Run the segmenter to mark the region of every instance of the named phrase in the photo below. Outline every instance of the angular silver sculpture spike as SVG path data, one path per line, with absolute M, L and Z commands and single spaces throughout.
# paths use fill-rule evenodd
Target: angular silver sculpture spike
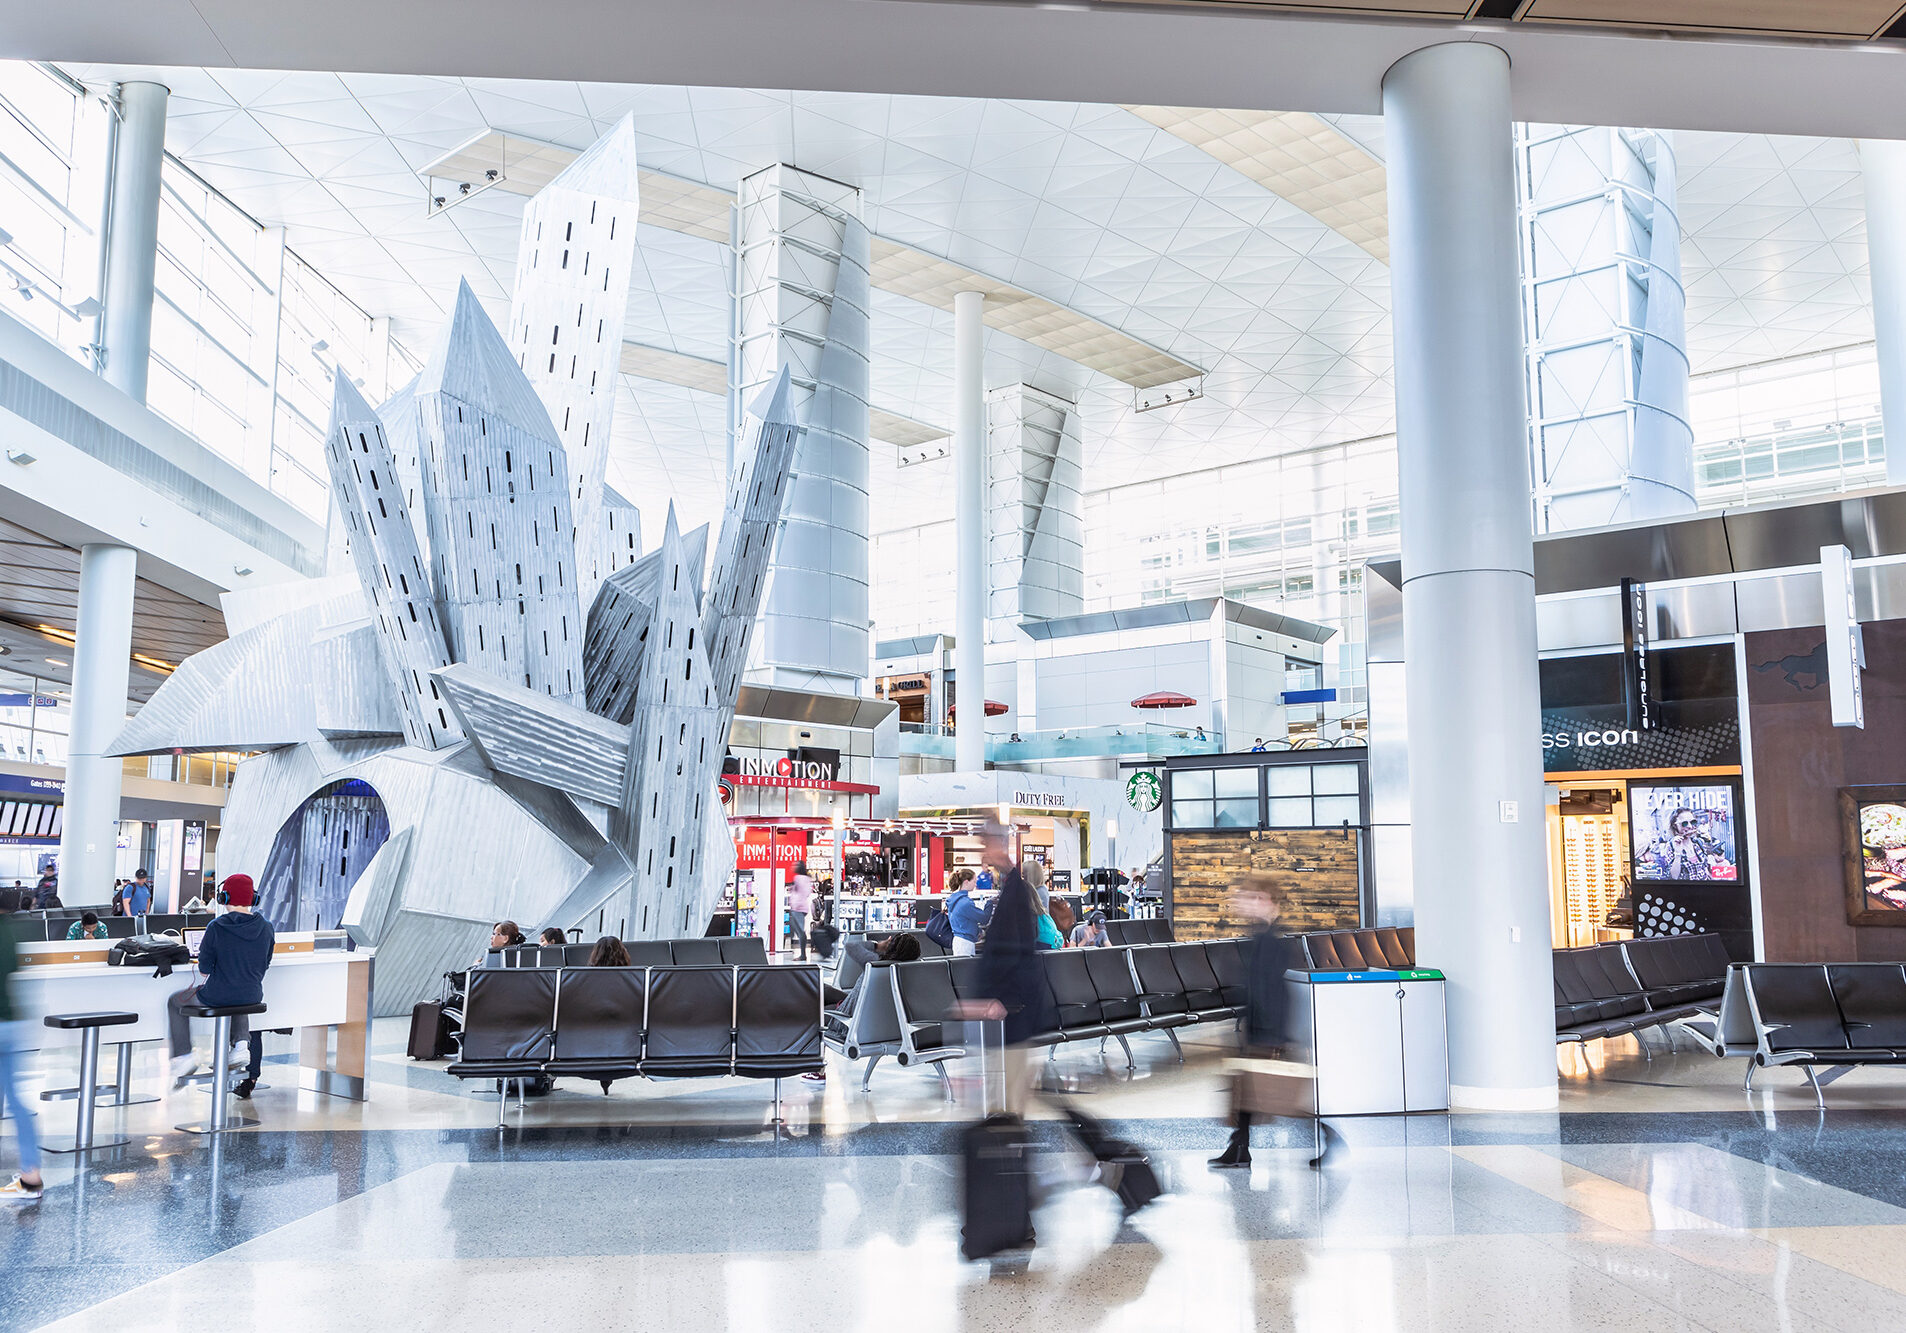
M 660 549 L 660 579 L 645 650 L 621 798 L 610 819 L 610 838 L 625 850 L 634 869 L 628 910 L 639 938 L 691 929 L 703 911 L 705 893 L 699 872 L 704 821 L 718 804 L 714 780 L 721 768 L 729 716 L 710 673 L 697 602 L 695 572 L 689 565 L 671 505 Z
M 762 587 L 788 491 L 789 474 L 800 431 L 793 417 L 791 375 L 784 365 L 771 385 L 758 396 L 748 415 L 756 422 L 755 448 L 739 462 L 731 482 L 707 597 L 703 598 L 702 621 L 717 689 L 733 708 L 762 596 Z
M 434 678 L 464 731 L 492 768 L 601 804 L 615 805 L 623 794 L 628 729 L 528 689 L 500 681 L 470 664 L 458 664 L 436 671 Z
M 325 454 L 332 488 L 361 585 L 370 597 L 380 653 L 398 702 L 405 737 L 410 744 L 429 750 L 460 741 L 463 735 L 439 693 L 430 673 L 450 662 L 431 578 L 420 552 L 401 481 L 379 417 L 342 372 L 334 377 L 334 398 Z
M 628 545 L 629 515 L 607 515 L 605 484 L 624 327 L 634 261 L 639 188 L 633 113 L 623 118 L 529 201 L 524 211 L 506 339 L 525 375 L 541 396 L 567 454 L 580 606 L 590 607 L 598 583 L 639 553 Z
M 662 558 L 659 548 L 613 574 L 602 583 L 590 612 L 584 646 L 584 667 L 589 711 L 627 725 L 633 718 L 650 616 L 661 584 Z M 701 604 L 700 576 L 706 564 L 709 533 L 705 523 L 682 538 L 687 567 L 695 573 L 697 606 Z
M 567 702 L 582 695 L 581 651 L 583 631 L 576 586 L 568 468 L 562 445 L 533 388 L 465 283 L 460 285 L 453 315 L 417 382 L 423 495 L 435 587 L 452 659 L 483 667 L 498 678 Z

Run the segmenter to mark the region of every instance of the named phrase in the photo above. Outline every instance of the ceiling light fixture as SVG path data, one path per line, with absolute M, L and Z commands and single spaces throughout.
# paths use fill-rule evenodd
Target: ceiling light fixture
M 66 660 L 52 657 L 47 657 L 43 660 L 50 665 L 61 667 L 65 667 L 70 666 L 70 662 Z
M 42 623 L 37 623 L 34 628 L 43 634 L 70 645 L 76 645 L 76 637 L 74 632 Z
M 7 461 L 20 466 L 28 466 L 37 461 L 37 456 L 24 449 L 7 448 L 6 453 Z

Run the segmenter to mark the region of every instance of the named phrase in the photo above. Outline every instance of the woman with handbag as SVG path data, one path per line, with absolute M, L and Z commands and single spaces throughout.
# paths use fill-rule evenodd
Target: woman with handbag
M 1338 1136 L 1317 1117 L 1314 1073 L 1286 1058 L 1290 1043 L 1287 971 L 1293 960 L 1287 937 L 1279 924 L 1282 913 L 1282 893 L 1272 876 L 1253 871 L 1232 886 L 1233 912 L 1260 927 L 1244 944 L 1248 969 L 1245 1028 L 1247 1054 L 1233 1075 L 1233 1131 L 1224 1152 L 1208 1161 L 1212 1168 L 1250 1168 L 1250 1130 L 1254 1117 L 1269 1115 L 1311 1119 L 1319 1131 L 1319 1152 L 1308 1164 L 1318 1168 Z

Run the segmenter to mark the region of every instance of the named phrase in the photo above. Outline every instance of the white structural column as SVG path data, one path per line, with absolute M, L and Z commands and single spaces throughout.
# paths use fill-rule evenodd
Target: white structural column
M 1526 126 L 1518 145 L 1518 180 L 1526 203 L 1523 258 L 1529 347 L 1530 427 L 1538 530 L 1556 531 L 1691 513 L 1696 508 L 1694 459 L 1673 139 L 1662 131 L 1580 126 Z
M 960 773 L 984 770 L 985 740 L 985 640 L 987 515 L 985 511 L 986 425 L 983 367 L 983 293 L 962 291 L 954 297 L 954 351 L 956 514 L 955 767 Z
M 165 124 L 169 89 L 152 82 L 130 82 L 119 85 L 120 114 L 112 160 L 109 224 L 104 241 L 106 258 L 100 331 L 104 378 L 138 401 L 145 402 L 148 376 Z
M 792 491 L 776 543 L 749 670 L 756 683 L 856 695 L 871 666 L 869 520 L 870 236 L 859 215 L 859 190 L 779 163 L 742 179 L 739 189 L 739 340 L 736 351 L 741 402 L 754 403 L 785 367 L 791 372 L 792 404 L 804 431 L 795 455 Z
M 1866 221 L 1872 301 L 1888 484 L 1906 484 L 1906 142 L 1894 140 L 1861 140 L 1859 145 L 1865 192 Z
M 130 548 L 108 544 L 89 544 L 82 547 L 73 669 L 72 705 L 59 862 L 61 900 L 78 905 L 105 902 L 112 893 L 124 761 L 105 755 L 125 725 L 137 553 Z
M 1451 43 L 1418 50 L 1390 67 L 1383 84 L 1390 223 L 1416 931 L 1419 958 L 1448 974 L 1450 1096 L 1458 1106 L 1535 1109 L 1556 1104 L 1556 1087 L 1535 606 L 1508 56 L 1483 43 Z

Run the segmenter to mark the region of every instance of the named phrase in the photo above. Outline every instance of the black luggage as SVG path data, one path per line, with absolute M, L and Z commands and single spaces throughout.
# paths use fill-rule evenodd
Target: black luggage
M 1102 1182 L 1117 1195 L 1126 1216 L 1132 1215 L 1157 1198 L 1163 1191 L 1146 1153 L 1134 1144 L 1112 1136 L 1099 1121 L 1075 1107 L 1067 1106 L 1066 1112 L 1077 1137 L 1099 1164 Z
M 1030 1250 L 1034 1241 L 1032 1219 L 1031 1137 L 1024 1122 L 1017 1116 L 997 1113 L 962 1131 L 964 1169 L 962 1253 L 967 1260 L 978 1260 L 1007 1251 Z
M 169 976 L 175 966 L 183 966 L 191 962 L 191 952 L 176 932 L 133 936 L 114 943 L 108 951 L 107 962 L 110 966 L 153 967 L 157 976 Z
M 441 1002 L 427 1001 L 414 1005 L 408 1040 L 408 1056 L 415 1060 L 436 1060 L 446 1058 L 453 1053 L 448 1021 Z

